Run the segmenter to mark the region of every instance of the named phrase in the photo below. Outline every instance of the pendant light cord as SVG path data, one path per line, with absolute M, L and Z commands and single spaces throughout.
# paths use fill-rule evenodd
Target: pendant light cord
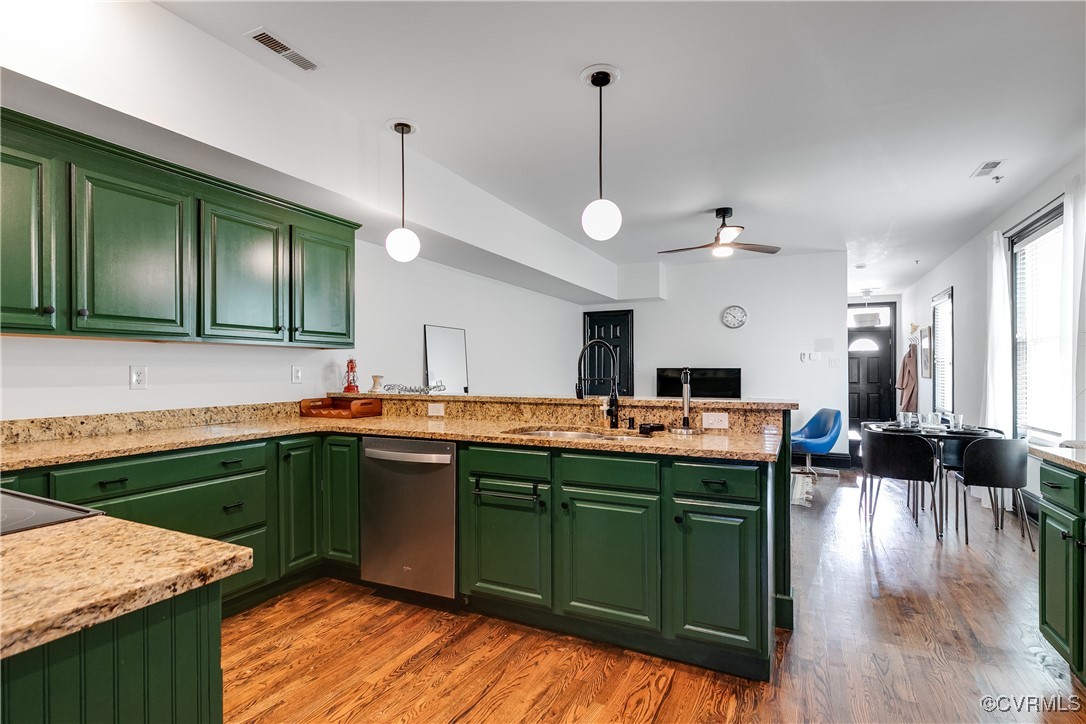
M 401 228 L 406 228 L 405 215 L 405 143 L 404 139 L 405 133 L 400 129 L 401 141 Z
M 598 155 L 599 181 L 599 198 L 603 200 L 603 152 L 602 148 L 603 138 L 603 120 L 602 116 L 603 112 L 603 86 L 599 86 L 599 132 Z

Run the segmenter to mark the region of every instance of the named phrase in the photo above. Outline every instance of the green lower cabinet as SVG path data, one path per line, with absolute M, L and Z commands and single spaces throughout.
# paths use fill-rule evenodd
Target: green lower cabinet
M 1039 623 L 1042 634 L 1076 671 L 1083 668 L 1081 639 L 1083 635 L 1083 552 L 1078 542 L 1082 540 L 1083 519 L 1043 500 L 1039 505 Z
M 551 486 L 488 476 L 480 476 L 461 480 L 459 501 L 460 517 L 460 591 L 466 595 L 480 594 L 550 609 L 552 603 L 551 515 L 550 510 Z
M 665 633 L 670 636 L 726 645 L 765 653 L 765 596 L 760 595 L 762 561 L 760 556 L 761 524 L 761 509 L 755 506 L 724 502 L 699 501 L 676 498 L 668 503 L 664 518 L 663 557 L 667 576 L 664 607 Z
M 556 611 L 656 631 L 660 631 L 660 500 L 658 495 L 583 488 L 562 485 L 555 495 L 560 508 L 556 512 L 555 535 Z
M 272 534 L 265 525 L 255 530 L 237 534 L 221 539 L 225 542 L 250 548 L 253 553 L 253 564 L 251 568 L 222 580 L 222 596 L 226 598 L 236 593 L 258 588 L 278 580 L 278 558 Z
M 320 561 L 322 544 L 320 519 L 322 514 L 320 483 L 321 438 L 308 437 L 278 443 L 279 460 L 280 570 L 283 575 L 308 567 Z
M 330 436 L 323 440 L 323 534 L 322 553 L 325 558 L 348 564 L 356 568 L 360 565 L 359 504 L 359 459 L 360 449 L 358 437 Z
M 219 583 L 212 583 L 0 661 L 0 720 L 5 724 L 27 724 L 39 722 L 222 722 L 221 604 Z

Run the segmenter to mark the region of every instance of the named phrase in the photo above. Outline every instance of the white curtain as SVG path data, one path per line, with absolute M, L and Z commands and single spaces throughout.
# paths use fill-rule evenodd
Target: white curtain
M 1063 215 L 1063 284 L 1066 291 L 1062 296 L 1061 311 L 1061 320 L 1067 333 L 1061 336 L 1068 341 L 1066 345 L 1061 345 L 1061 361 L 1068 372 L 1068 399 L 1072 409 L 1067 410 L 1068 418 L 1074 421 L 1072 438 L 1086 440 L 1086 293 L 1083 288 L 1086 281 L 1086 193 L 1082 174 L 1078 174 L 1068 181 L 1065 187 Z
M 981 405 L 981 425 L 1002 430 L 1009 436 L 1013 436 L 1013 423 L 1012 340 L 1011 336 L 1012 318 L 1008 243 L 1002 232 L 997 230 L 993 232 L 988 244 L 987 253 L 988 282 L 986 336 L 987 343 Z

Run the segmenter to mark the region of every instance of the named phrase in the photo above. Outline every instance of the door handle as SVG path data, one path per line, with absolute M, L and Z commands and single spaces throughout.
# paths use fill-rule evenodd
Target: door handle
M 81 308 L 77 310 L 78 317 L 88 318 L 90 314 L 89 309 L 85 308 Z
M 369 448 L 365 448 L 364 453 L 365 457 L 376 459 L 391 461 L 420 463 L 427 464 L 449 464 L 452 460 L 452 454 L 415 453 Z
M 235 464 L 239 464 L 243 462 L 243 460 L 239 458 L 237 459 L 232 459 L 222 460 L 221 463 L 224 466 Z
M 239 510 L 245 505 L 244 501 L 238 501 L 233 503 L 223 505 L 222 508 L 224 512 L 229 512 L 236 509 Z
M 1062 540 L 1066 540 L 1070 539 L 1073 540 L 1074 538 L 1073 534 L 1067 531 L 1061 531 L 1060 534 Z
M 116 479 L 99 481 L 99 486 L 104 488 L 111 485 L 120 485 L 125 483 L 128 481 L 128 477 L 121 477 Z

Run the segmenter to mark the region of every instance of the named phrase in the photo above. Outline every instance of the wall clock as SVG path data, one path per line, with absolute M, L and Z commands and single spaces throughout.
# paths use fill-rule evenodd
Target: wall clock
M 741 305 L 730 305 L 723 310 L 720 317 L 721 323 L 725 326 L 731 329 L 737 329 L 741 327 L 746 323 L 748 315 L 746 310 Z

